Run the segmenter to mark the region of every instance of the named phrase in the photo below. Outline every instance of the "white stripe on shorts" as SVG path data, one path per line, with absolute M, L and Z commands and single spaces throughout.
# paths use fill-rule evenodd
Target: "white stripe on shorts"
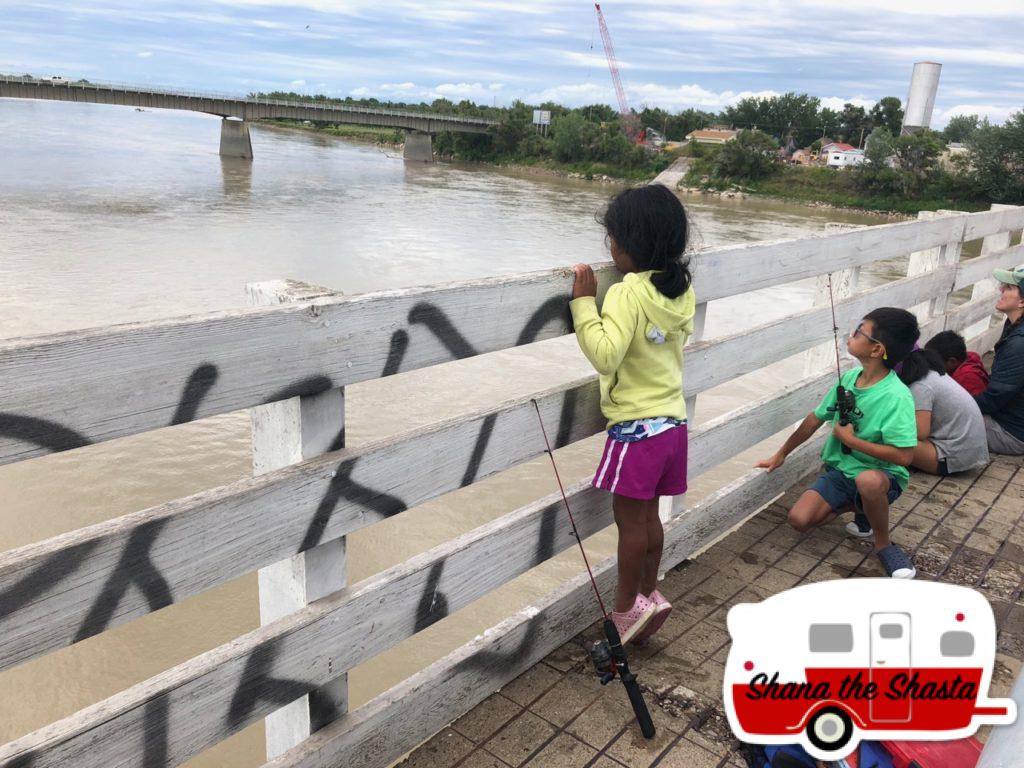
M 610 489 L 611 492 L 614 492 L 618 482 L 624 458 L 630 443 L 623 443 L 623 446 L 620 455 L 614 479 Z
M 605 461 L 601 469 L 597 479 L 596 486 L 600 487 L 602 483 L 616 446 L 620 442 L 609 439 L 606 446 L 607 452 Z

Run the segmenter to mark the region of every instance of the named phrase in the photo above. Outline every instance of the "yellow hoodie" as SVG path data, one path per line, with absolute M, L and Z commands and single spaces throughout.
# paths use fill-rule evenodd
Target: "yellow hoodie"
M 693 330 L 695 298 L 692 286 L 681 296 L 671 299 L 661 294 L 651 281 L 652 271 L 626 274 L 623 281 L 608 288 L 600 315 L 594 297 L 583 297 L 572 300 L 570 306 L 578 342 L 584 354 L 600 375 L 601 408 L 610 425 L 636 419 L 663 416 L 686 419 L 686 411 L 682 388 L 683 347 Z

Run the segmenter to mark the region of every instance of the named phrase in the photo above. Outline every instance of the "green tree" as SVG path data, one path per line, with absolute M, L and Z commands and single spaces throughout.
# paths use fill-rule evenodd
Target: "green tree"
M 818 134 L 819 137 L 823 135 L 829 137 L 835 137 L 840 135 L 842 122 L 841 121 L 841 113 L 826 107 L 821 109 L 818 118 L 821 133 Z
M 821 134 L 820 121 L 818 110 L 820 103 L 818 98 L 792 92 L 788 92 L 780 96 L 760 98 L 756 97 L 747 97 L 728 107 L 721 114 L 721 120 L 738 128 L 756 128 L 775 137 L 778 141 L 785 141 L 791 134 L 801 147 Z
M 893 148 L 901 175 L 901 183 L 903 194 L 912 195 L 919 194 L 936 169 L 937 158 L 944 148 L 944 144 L 937 133 L 929 130 L 924 130 L 907 135 L 896 137 L 893 142 Z
M 619 120 L 619 113 L 607 104 L 595 104 L 581 107 L 576 111 L 582 114 L 587 120 L 595 122 L 611 122 Z
M 979 116 L 975 114 L 970 115 L 956 115 L 951 117 L 946 127 L 942 133 L 948 141 L 960 143 L 966 142 L 979 127 Z
M 584 159 L 586 154 L 586 148 L 584 144 L 584 129 L 587 123 L 583 116 L 577 111 L 573 111 L 559 117 L 553 117 L 551 129 L 552 150 L 556 159 L 563 162 L 577 162 Z
M 496 154 L 503 156 L 517 156 L 520 152 L 521 145 L 535 130 L 532 125 L 532 110 L 520 101 L 516 101 L 508 111 L 504 119 L 497 129 L 494 139 Z
M 437 98 L 430 105 L 430 110 L 437 113 L 444 114 L 455 114 L 455 106 L 453 102 L 446 98 Z
M 865 143 L 865 162 L 862 167 L 877 169 L 888 167 L 890 157 L 895 154 L 893 144 L 894 137 L 887 127 L 878 127 L 871 132 Z
M 871 119 L 863 107 L 850 103 L 846 103 L 839 115 L 839 128 L 835 137 L 858 147 L 863 136 L 871 133 L 873 127 Z
M 873 106 L 870 112 L 870 117 L 874 126 L 885 126 L 894 137 L 901 132 L 904 113 L 900 99 L 892 96 L 883 98 Z
M 967 141 L 973 178 L 979 189 L 989 201 L 1013 204 L 1024 204 L 1024 111 L 1012 115 L 1003 126 L 992 125 L 984 119 Z
M 734 140 L 725 143 L 720 149 L 714 171 L 714 175 L 720 178 L 741 179 L 757 179 L 766 177 L 773 173 L 778 166 L 778 143 L 770 136 L 762 131 L 746 129 L 739 132 Z

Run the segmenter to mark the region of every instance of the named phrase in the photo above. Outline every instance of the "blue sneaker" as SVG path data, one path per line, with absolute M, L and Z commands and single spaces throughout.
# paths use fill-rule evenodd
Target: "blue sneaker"
M 900 548 L 896 544 L 891 544 L 877 551 L 876 554 L 884 567 L 888 576 L 901 579 L 913 579 L 917 574 L 910 557 Z

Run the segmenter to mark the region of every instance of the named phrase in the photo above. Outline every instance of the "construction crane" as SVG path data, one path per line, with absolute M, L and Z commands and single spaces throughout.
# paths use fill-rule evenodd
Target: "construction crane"
M 626 136 L 635 143 L 644 143 L 644 137 L 638 118 L 630 109 L 622 83 L 612 41 L 600 4 L 595 3 L 596 12 L 604 47 L 618 102 L 621 123 Z

